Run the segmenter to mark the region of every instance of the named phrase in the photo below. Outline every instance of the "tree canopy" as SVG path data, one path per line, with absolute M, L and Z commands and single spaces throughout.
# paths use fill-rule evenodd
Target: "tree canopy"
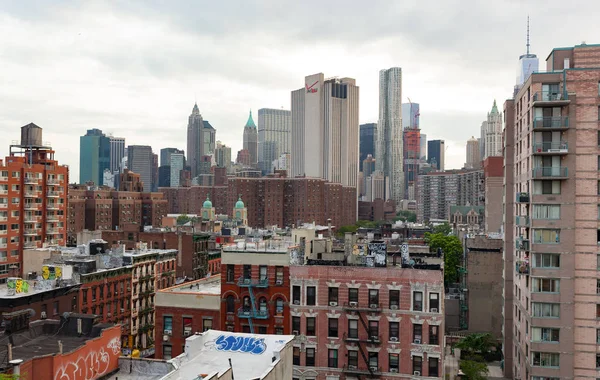
M 191 219 L 190 217 L 184 214 L 178 216 L 176 221 L 177 225 L 184 225 L 190 221 Z
M 487 377 L 489 370 L 486 363 L 468 360 L 460 360 L 460 368 L 465 375 L 469 380 L 483 380 L 487 379 Z
M 430 250 L 434 252 L 439 248 L 443 251 L 444 263 L 444 279 L 446 284 L 455 283 L 459 281 L 459 277 L 458 268 L 461 264 L 463 249 L 462 245 L 457 236 L 440 233 L 425 233 L 425 241 L 430 245 Z
M 404 222 L 412 222 L 412 223 L 416 222 L 416 213 L 411 211 L 405 210 L 400 210 L 396 215 L 395 221 L 400 220 Z
M 452 229 L 450 225 L 446 222 L 444 223 L 433 227 L 432 233 L 437 234 L 449 235 L 452 233 Z

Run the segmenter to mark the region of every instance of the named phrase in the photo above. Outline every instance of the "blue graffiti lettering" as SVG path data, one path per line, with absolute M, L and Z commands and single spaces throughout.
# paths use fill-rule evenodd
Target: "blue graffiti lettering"
M 263 338 L 245 337 L 241 337 L 220 335 L 215 341 L 215 346 L 217 350 L 221 351 L 242 352 L 254 354 L 259 355 L 266 351 L 266 345 Z

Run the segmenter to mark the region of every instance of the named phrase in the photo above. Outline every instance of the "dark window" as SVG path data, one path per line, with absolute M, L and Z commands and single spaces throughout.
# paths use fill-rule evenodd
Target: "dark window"
M 553 194 L 553 181 L 549 180 L 543 180 L 542 183 L 542 194 Z
M 428 360 L 429 367 L 428 370 L 428 376 L 431 377 L 438 377 L 439 375 L 439 367 L 438 369 L 439 363 L 439 359 L 437 358 L 430 357 Z
M 161 359 L 168 360 L 172 358 L 172 346 L 168 345 L 163 345 L 163 358 Z
M 53 306 L 53 315 L 58 315 L 59 313 L 59 303 L 58 301 L 54 301 Z
M 435 313 L 439 312 L 439 293 L 429 293 L 429 311 L 431 312 L 435 312 Z
M 184 336 L 188 336 L 192 334 L 192 330 L 193 320 L 191 317 L 183 317 L 183 330 Z
M 379 340 L 379 322 L 375 320 L 371 320 L 368 325 L 369 327 L 369 335 L 370 339 L 375 340 Z
M 227 264 L 226 267 L 226 281 L 229 282 L 235 282 L 234 273 L 234 265 L 230 264 Z
M 229 313 L 233 313 L 234 311 L 234 306 L 235 300 L 233 295 L 229 295 L 226 299 L 226 312 Z
M 300 300 L 301 288 L 300 286 L 293 286 L 293 292 L 292 296 L 293 304 L 298 305 L 300 304 Z
M 389 295 L 389 299 L 390 299 L 389 303 L 390 309 L 398 309 L 399 307 L 399 301 L 400 297 L 399 294 L 400 294 L 399 290 L 390 290 Z
M 300 330 L 300 326 L 301 320 L 300 322 L 300 317 L 296 316 L 293 316 L 292 319 L 292 330 L 295 331 L 299 332 Z
M 276 285 L 283 285 L 284 279 L 284 268 L 281 266 L 277 266 L 276 269 Z
M 421 344 L 422 340 L 422 325 L 420 324 L 413 324 L 413 343 L 420 344 Z
M 312 306 L 316 305 L 316 287 L 312 286 L 307 286 L 307 300 L 306 304 Z
M 335 302 L 337 305 L 338 299 L 338 288 L 336 287 L 329 287 L 328 290 L 328 300 L 331 304 L 331 302 Z
M 399 372 L 399 354 L 389 354 L 389 371 L 392 372 Z
M 249 325 L 242 325 L 242 332 L 246 333 L 250 333 L 251 332 L 250 327 Z
M 397 341 L 399 337 L 399 322 L 390 322 L 389 325 L 389 334 L 390 338 L 396 338 Z
M 333 368 L 338 368 L 338 350 L 336 349 L 329 349 L 328 352 L 328 367 Z
M 293 365 L 300 365 L 300 347 L 293 347 Z
M 369 305 L 377 305 L 378 307 L 379 301 L 379 290 L 375 289 L 370 289 L 369 292 Z
M 252 278 L 251 265 L 244 265 L 243 268 L 243 278 L 246 279 L 250 279 Z
M 277 298 L 276 301 L 276 314 L 282 314 L 284 309 L 284 302 L 282 298 Z
M 211 329 L 212 329 L 213 323 L 212 319 L 207 318 L 203 318 L 203 332 L 205 332 Z M 184 320 L 185 322 L 185 319 Z
M 438 326 L 434 325 L 430 325 L 429 328 L 429 344 L 432 345 L 439 345 L 439 341 Z
M 349 303 L 350 302 L 358 302 L 358 289 L 354 288 L 350 288 L 348 294 Z
M 314 317 L 307 317 L 306 320 L 306 335 L 309 336 L 315 336 L 315 324 L 316 318 Z
M 413 291 L 413 311 L 423 311 L 423 294 L 424 293 L 415 291 L 414 293 Z
M 259 280 L 263 280 L 262 281 L 268 280 L 267 271 L 267 266 L 262 265 L 260 266 L 259 267 Z
M 306 361 L 305 365 L 308 366 L 315 366 L 315 349 L 313 348 L 306 348 Z
M 338 337 L 338 319 L 336 318 L 329 318 L 328 321 L 328 337 Z
M 357 368 L 358 364 L 358 351 L 353 350 L 349 350 L 348 353 L 348 366 L 350 367 Z
M 349 321 L 348 319 L 348 337 L 353 339 L 357 339 L 358 337 L 358 322 L 359 321 L 350 319 Z
M 259 326 L 258 329 L 258 333 L 261 334 L 267 334 L 267 327 L 265 326 Z
M 278 335 L 283 335 L 284 333 L 284 329 L 281 327 L 275 327 L 275 334 Z
M 87 302 L 87 295 L 88 291 L 87 289 L 83 289 L 82 294 L 83 302 L 81 303 L 86 304 Z
M 248 296 L 244 296 L 243 301 L 242 308 L 244 311 L 248 311 L 250 310 L 252 306 L 251 307 L 250 297 Z
M 413 356 L 412 360 L 413 370 L 413 375 L 415 372 L 422 373 L 422 357 L 418 356 Z
M 377 369 L 377 371 L 379 366 L 378 359 L 378 353 L 376 352 L 370 352 L 368 353 L 369 367 L 372 368 Z

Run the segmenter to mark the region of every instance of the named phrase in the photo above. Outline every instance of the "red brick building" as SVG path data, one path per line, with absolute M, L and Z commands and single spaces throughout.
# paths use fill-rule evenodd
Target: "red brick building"
M 289 313 L 289 269 L 291 245 L 282 241 L 263 241 L 259 243 L 243 243 L 223 247 L 221 261 L 221 325 L 223 330 L 238 332 L 248 332 L 264 334 L 290 334 Z
M 220 312 L 221 303 L 220 274 L 212 277 L 185 283 L 161 290 L 156 293 L 155 309 L 156 323 L 156 348 L 155 359 L 170 359 L 183 353 L 185 345 L 185 339 L 197 332 L 203 332 L 210 329 L 221 330 Z

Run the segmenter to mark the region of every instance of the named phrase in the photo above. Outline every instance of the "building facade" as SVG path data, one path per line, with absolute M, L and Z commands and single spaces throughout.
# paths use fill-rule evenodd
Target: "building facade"
M 370 154 L 375 158 L 375 146 L 377 138 L 377 123 L 368 123 L 366 124 L 361 124 L 360 127 L 359 152 L 359 161 L 360 165 L 359 170 L 363 172 L 363 163 L 366 158 Z
M 445 140 L 431 140 L 427 142 L 427 159 L 428 163 L 435 167 L 439 171 L 445 171 Z
M 110 144 L 110 169 L 111 173 L 115 174 L 120 173 L 123 169 L 121 165 L 122 160 L 125 155 L 125 138 L 109 136 Z
M 495 99 L 491 111 L 487 115 L 487 119 L 481 124 L 481 138 L 480 140 L 482 145 L 479 149 L 484 152 L 480 160 L 483 160 L 491 156 L 502 156 L 502 134 L 503 124 L 502 115 L 498 110 Z
M 80 137 L 80 183 L 83 184 L 90 181 L 97 185 L 103 185 L 103 174 L 106 169 L 110 169 L 111 165 L 111 140 L 103 134 L 101 130 L 97 129 L 89 129 L 85 135 Z
M 254 122 L 252 116 L 251 110 L 246 124 L 244 128 L 243 139 L 243 149 L 246 149 L 249 153 L 251 166 L 256 166 L 258 162 L 258 134 L 257 127 Z
M 229 172 L 231 165 L 232 160 L 231 157 L 231 148 L 223 144 L 219 141 L 217 141 L 215 151 L 215 158 L 216 166 L 219 167 L 226 168 Z
M 276 160 L 283 154 L 289 154 L 291 151 L 291 111 L 288 110 L 263 108 L 258 110 L 258 157 L 259 167 L 263 172 L 263 174 L 268 174 L 273 172 L 273 167 L 272 162 Z
M 480 150 L 479 144 L 480 140 L 476 139 L 473 137 L 467 141 L 466 148 L 466 158 L 465 169 L 477 169 L 481 167 Z
M 504 160 L 503 157 L 488 157 L 483 163 L 485 187 L 484 195 L 485 223 L 485 233 L 499 233 L 503 231 L 503 198 L 503 189 L 504 175 L 503 164 Z
M 131 145 L 128 148 L 128 169 L 140 175 L 144 190 L 149 192 L 152 191 L 154 171 L 153 172 L 154 160 L 151 146 Z
M 402 103 L 402 124 L 404 130 L 408 128 L 413 129 L 419 129 L 419 125 L 420 107 L 419 103 Z
M 421 155 L 420 150 L 421 143 L 420 130 L 416 128 L 409 128 L 403 130 L 403 155 L 404 153 L 403 161 L 404 183 L 405 186 L 404 199 L 414 200 L 414 196 L 415 192 L 414 189 L 417 183 L 418 177 L 420 158 Z
M 188 120 L 187 135 L 187 159 L 191 172 L 191 177 L 194 178 L 199 175 L 199 167 L 202 156 L 213 153 L 215 148 L 215 130 L 208 121 L 204 121 L 199 111 L 197 104 L 195 104 Z
M 179 170 L 183 170 L 185 164 L 184 151 L 177 148 L 162 148 L 160 152 L 159 174 L 158 187 L 170 187 L 171 185 L 172 174 L 171 173 L 171 156 L 174 154 L 178 154 L 183 157 L 183 161 Z M 179 171 L 177 171 L 176 179 L 176 183 L 179 184 Z
M 185 165 L 185 158 L 183 153 L 174 153 L 170 155 L 169 176 L 169 187 L 177 187 L 181 186 L 181 173 L 184 169 Z

